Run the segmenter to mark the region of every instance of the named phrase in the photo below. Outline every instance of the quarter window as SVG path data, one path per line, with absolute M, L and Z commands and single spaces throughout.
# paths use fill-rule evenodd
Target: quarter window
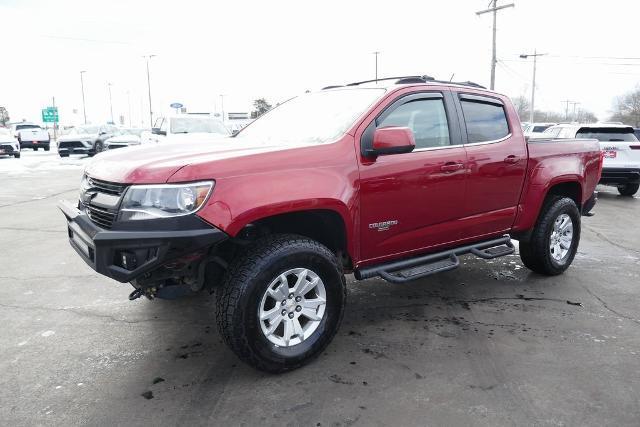
M 461 100 L 461 103 L 466 124 L 467 134 L 469 143 L 474 143 L 492 141 L 506 137 L 509 133 L 509 129 L 505 112 L 503 106 L 494 104 L 474 101 Z
M 447 119 L 443 101 L 442 99 L 419 99 L 417 100 L 408 102 L 398 107 L 379 123 L 378 128 L 398 126 L 399 127 L 409 127 L 413 132 L 416 144 L 416 149 L 447 146 L 450 145 L 450 140 Z

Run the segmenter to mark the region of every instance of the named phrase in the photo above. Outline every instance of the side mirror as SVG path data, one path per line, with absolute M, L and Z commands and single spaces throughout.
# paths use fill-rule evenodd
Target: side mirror
M 412 130 L 407 127 L 387 127 L 374 130 L 373 145 L 372 147 L 374 154 L 381 155 L 392 154 L 409 153 L 415 149 L 415 139 Z
M 152 128 L 151 131 L 152 134 L 158 135 L 162 135 L 166 136 L 166 131 L 164 131 L 159 128 Z

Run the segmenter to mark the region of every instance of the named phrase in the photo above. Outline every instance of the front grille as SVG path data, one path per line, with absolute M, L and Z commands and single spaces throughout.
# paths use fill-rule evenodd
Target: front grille
M 97 225 L 107 229 L 110 229 L 116 217 L 117 213 L 106 209 L 97 207 L 92 205 L 85 205 L 86 211 L 89 218 Z
M 58 148 L 87 148 L 79 141 L 62 141 L 58 143 Z
M 124 191 L 127 185 L 116 183 L 95 179 L 87 176 L 88 183 L 90 188 L 97 190 L 100 192 L 116 195 L 120 196 Z
M 107 209 L 101 202 L 101 206 L 97 206 L 92 203 L 93 197 L 84 203 L 88 217 L 97 225 L 110 230 L 117 216 L 118 212 L 119 199 L 116 201 L 112 196 L 113 203 Z M 88 191 L 101 193 L 119 197 L 123 194 L 126 189 L 126 185 L 97 179 L 87 176 Z

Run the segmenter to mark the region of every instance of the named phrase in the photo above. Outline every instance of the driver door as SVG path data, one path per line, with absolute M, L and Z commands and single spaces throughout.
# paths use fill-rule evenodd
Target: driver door
M 381 155 L 374 158 L 361 157 L 360 172 L 360 192 L 361 208 L 360 212 L 361 258 L 364 262 L 377 261 L 452 243 L 461 238 L 455 222 L 463 216 L 467 182 L 467 156 L 461 140 L 461 134 L 454 102 L 448 90 L 433 90 L 401 96 L 392 101 L 368 126 L 362 135 L 361 144 L 368 144 L 367 138 L 372 138 L 372 127 L 402 126 L 410 128 L 414 133 L 416 147 L 412 153 Z

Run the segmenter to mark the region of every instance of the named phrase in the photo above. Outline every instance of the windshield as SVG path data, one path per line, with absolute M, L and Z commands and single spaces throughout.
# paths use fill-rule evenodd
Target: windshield
M 99 131 L 99 126 L 84 126 L 80 127 L 75 127 L 72 131 L 73 133 L 80 134 L 97 134 Z
M 575 138 L 581 138 L 596 139 L 600 141 L 609 141 L 613 142 L 620 141 L 632 141 L 630 142 L 638 141 L 631 128 L 627 129 L 615 128 L 583 128 L 578 131 Z
M 41 129 L 40 126 L 32 124 L 25 124 L 23 125 L 16 125 L 16 130 L 31 129 Z
M 222 123 L 222 122 L 206 117 L 177 117 L 170 119 L 171 133 L 175 134 L 186 133 L 211 133 L 223 135 L 230 135 L 230 133 Z
M 301 95 L 288 101 L 273 109 L 241 131 L 235 138 L 253 138 L 260 139 L 266 142 L 293 142 L 303 144 L 319 144 L 332 141 L 341 136 L 368 107 L 384 94 L 385 89 L 347 89 L 343 90 L 331 90 Z

